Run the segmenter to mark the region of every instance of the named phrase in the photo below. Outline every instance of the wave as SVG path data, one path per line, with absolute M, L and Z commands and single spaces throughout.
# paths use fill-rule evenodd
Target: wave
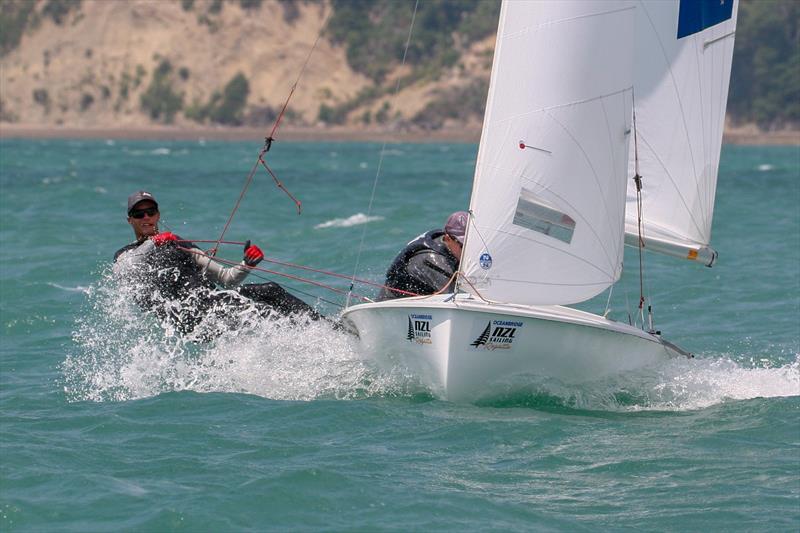
M 88 294 L 91 288 L 84 286 L 68 287 L 52 282 L 47 282 L 47 285 L 68 292 L 76 292 L 81 293 Z
M 378 216 L 368 216 L 362 213 L 358 213 L 347 218 L 337 218 L 318 224 L 313 228 L 317 229 L 321 229 L 334 227 L 337 228 L 345 228 L 376 221 L 384 220 L 384 217 Z
M 484 399 L 478 404 L 497 407 L 525 406 L 536 408 L 622 412 L 651 411 L 677 412 L 698 410 L 733 401 L 800 396 L 800 354 L 794 361 L 777 367 L 745 365 L 727 356 L 709 358 L 671 359 L 647 368 L 590 383 L 575 385 L 567 385 L 545 379 L 533 380 L 527 386 L 517 387 L 514 393 Z

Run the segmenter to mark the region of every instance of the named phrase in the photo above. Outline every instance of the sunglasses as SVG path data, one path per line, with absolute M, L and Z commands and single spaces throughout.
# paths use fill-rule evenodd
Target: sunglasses
M 159 213 L 158 208 L 152 207 L 153 208 L 140 209 L 136 209 L 129 211 L 129 216 L 136 219 L 142 219 L 146 215 L 152 217 Z
M 451 240 L 455 241 L 458 245 L 463 247 L 463 244 L 459 239 L 452 235 L 448 234 L 447 235 Z

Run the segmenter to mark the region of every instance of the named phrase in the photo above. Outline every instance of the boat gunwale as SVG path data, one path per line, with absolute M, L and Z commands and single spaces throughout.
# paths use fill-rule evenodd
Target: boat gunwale
M 435 309 L 460 309 L 468 311 L 491 313 L 509 316 L 518 316 L 548 321 L 579 325 L 633 336 L 667 347 L 659 335 L 649 333 L 633 326 L 606 318 L 602 316 L 569 307 L 556 305 L 538 306 L 531 306 L 519 304 L 484 302 L 476 299 L 467 293 L 459 293 L 456 297 L 452 294 L 421 296 L 358 304 L 345 309 L 341 315 L 343 319 L 353 312 L 376 308 L 410 308 L 419 307 Z

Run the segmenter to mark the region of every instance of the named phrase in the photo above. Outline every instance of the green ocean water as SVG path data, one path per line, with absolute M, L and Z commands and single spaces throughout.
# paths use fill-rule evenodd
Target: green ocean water
M 646 283 L 657 325 L 667 338 L 697 354 L 693 361 L 672 361 L 632 374 L 579 387 L 543 381 L 528 391 L 471 404 L 442 402 L 402 372 L 379 371 L 361 357 L 349 337 L 322 324 L 299 325 L 269 320 L 205 345 L 185 342 L 158 329 L 121 299 L 107 273 L 113 252 L 133 239 L 125 218 L 125 197 L 141 187 L 155 192 L 162 209 L 162 226 L 190 239 L 217 239 L 261 146 L 254 143 L 76 140 L 38 141 L 0 139 L 0 531 L 342 531 L 582 531 L 605 530 L 688 531 L 796 531 L 800 526 L 800 151 L 795 147 L 723 147 L 713 233 L 720 260 L 712 270 L 648 254 Z M 303 204 L 302 215 L 264 172 L 257 174 L 225 238 L 235 241 L 254 240 L 274 259 L 347 274 L 378 281 L 402 244 L 467 205 L 477 146 L 460 144 L 388 145 L 371 210 L 369 204 L 381 150 L 379 143 L 278 143 L 269 154 L 270 167 Z M 345 301 L 340 293 L 266 273 L 330 315 Z M 612 316 L 623 321 L 638 299 L 638 279 L 631 270 L 611 295 Z M 349 282 L 265 263 L 266 267 L 346 290 Z M 580 306 L 597 313 L 605 310 L 606 294 Z M 220 254 L 236 261 L 242 249 L 228 245 Z M 636 253 L 629 249 L 625 265 L 637 265 Z

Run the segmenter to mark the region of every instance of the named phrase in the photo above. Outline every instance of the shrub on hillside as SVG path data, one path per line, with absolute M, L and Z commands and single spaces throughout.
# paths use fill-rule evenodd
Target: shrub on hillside
M 469 85 L 452 90 L 440 92 L 434 100 L 430 102 L 411 119 L 416 126 L 426 129 L 437 129 L 442 127 L 447 119 L 465 121 L 472 117 L 479 117 L 483 115 L 488 88 L 488 81 L 480 80 Z
M 0 2 L 0 56 L 4 55 L 18 46 L 29 20 L 34 13 L 35 4 L 27 0 L 4 0 Z
M 172 67 L 169 61 L 164 58 L 158 66 L 146 91 L 141 95 L 140 100 L 141 108 L 148 113 L 149 117 L 154 120 L 166 123 L 172 123 L 174 119 L 175 114 L 183 108 L 183 94 L 173 90 L 171 77 Z
M 249 82 L 243 73 L 239 73 L 231 79 L 225 87 L 218 105 L 214 106 L 208 115 L 211 121 L 227 125 L 241 125 L 243 118 L 243 111 L 245 107 L 249 93 Z
M 48 17 L 58 25 L 61 25 L 65 20 L 70 11 L 79 9 L 82 0 L 47 0 L 42 10 L 42 15 Z
M 800 48 L 797 43 L 800 32 L 800 2 L 760 2 L 749 0 L 740 2 L 732 70 L 728 110 L 738 121 L 755 122 L 764 129 L 778 128 L 788 126 L 800 127 Z
M 50 103 L 49 94 L 47 90 L 48 89 L 41 88 L 33 90 L 32 95 L 34 102 L 44 107 L 46 113 L 49 111 Z
M 196 100 L 184 110 L 184 116 L 189 119 L 201 123 L 207 120 L 220 124 L 237 126 L 243 123 L 244 111 L 249 93 L 249 83 L 245 75 L 239 72 L 226 85 L 221 93 L 216 90 L 213 94 L 206 105 Z
M 379 82 L 402 61 L 412 15 L 414 3 L 389 0 L 374 0 L 368 3 L 361 0 L 331 0 L 334 10 L 326 29 L 333 42 L 345 45 L 348 62 L 353 69 Z M 468 2 L 457 0 L 432 0 L 419 3 L 414 26 L 414 34 L 409 44 L 406 61 L 415 68 L 426 68 L 438 78 L 443 68 L 453 65 L 459 56 L 454 35 L 459 34 L 462 45 L 467 45 L 496 31 L 500 2 L 496 0 L 484 0 Z

